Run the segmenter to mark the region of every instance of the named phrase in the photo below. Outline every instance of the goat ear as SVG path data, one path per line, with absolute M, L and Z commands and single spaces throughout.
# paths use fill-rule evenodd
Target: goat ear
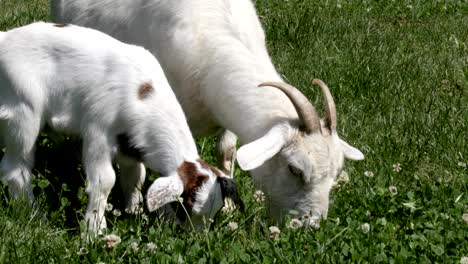
M 251 170 L 256 168 L 260 166 L 267 160 L 271 158 L 279 152 L 283 147 L 287 141 L 287 129 L 282 125 L 278 125 L 280 126 L 275 126 L 262 137 L 254 141 L 239 148 L 237 152 L 237 159 L 238 163 L 242 170 Z
M 232 178 L 220 176 L 217 179 L 220 185 L 223 200 L 225 200 L 225 198 L 231 198 L 236 205 L 238 206 L 240 211 L 244 213 L 244 204 L 239 195 L 238 190 L 234 181 Z
M 183 193 L 184 187 L 182 182 L 179 176 L 173 175 L 175 176 L 164 177 L 160 177 L 153 182 L 149 189 L 147 193 L 147 206 L 149 211 L 152 212 L 169 203 L 176 201 L 179 196 Z
M 340 139 L 340 142 L 344 155 L 345 158 L 351 160 L 362 160 L 364 159 L 364 155 L 361 151 L 354 147 L 350 145 L 344 141 Z

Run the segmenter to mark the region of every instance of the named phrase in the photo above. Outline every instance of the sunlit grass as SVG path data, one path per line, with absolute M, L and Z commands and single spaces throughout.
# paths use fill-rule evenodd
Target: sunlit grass
M 348 181 L 343 181 L 332 194 L 329 219 L 323 222 L 319 230 L 291 229 L 281 226 L 279 235 L 272 236 L 264 206 L 253 199 L 255 190 L 248 174 L 237 170 L 235 176 L 247 209 L 243 215 L 237 212 L 230 216 L 220 214 L 213 223 L 207 221 L 207 230 L 197 233 L 185 232 L 151 215 L 127 216 L 107 212 L 110 228 L 107 232 L 120 236 L 121 242 L 111 247 L 103 240 L 87 245 L 80 235 L 80 224 L 86 205 L 83 176 L 79 163 L 78 144 L 70 141 L 57 145 L 44 136 L 40 138 L 37 159 L 35 189 L 43 213 L 33 216 L 28 209 L 16 204 L 8 204 L 6 193 L 0 192 L 0 263 L 67 262 L 144 263 L 157 262 L 240 262 L 251 263 L 372 262 L 424 263 L 428 262 L 459 263 L 463 256 L 468 256 L 468 225 L 461 216 L 468 211 L 467 139 L 468 57 L 468 6 L 465 1 L 309 1 L 257 0 L 257 7 L 266 31 L 268 46 L 275 64 L 286 80 L 300 88 L 320 110 L 323 104 L 319 91 L 310 84 L 311 78 L 320 78 L 330 86 L 337 105 L 339 132 L 345 139 L 362 150 L 367 160 L 347 164 Z M 38 20 L 48 20 L 48 1 L 0 0 L 0 31 Z M 214 163 L 214 140 L 209 138 L 199 140 L 198 145 L 205 159 Z M 111 200 L 115 207 L 120 208 L 118 190 L 114 190 Z M 239 227 L 233 231 L 234 221 Z

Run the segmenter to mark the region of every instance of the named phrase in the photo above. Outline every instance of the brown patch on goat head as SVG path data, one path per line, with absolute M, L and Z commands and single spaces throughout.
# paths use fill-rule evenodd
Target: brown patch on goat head
M 195 163 L 184 161 L 181 166 L 177 169 L 177 173 L 178 173 L 184 185 L 184 190 L 181 196 L 183 199 L 183 204 L 190 216 L 195 200 L 196 193 L 201 186 L 209 179 L 209 176 L 198 170 Z
M 201 164 L 202 168 L 212 171 L 217 177 L 219 177 L 223 176 L 223 173 L 217 168 L 200 159 L 196 160 Z
M 146 82 L 142 84 L 141 84 L 138 90 L 138 97 L 141 101 L 142 100 L 146 98 L 152 93 L 154 89 L 152 85 L 150 83 Z
M 61 28 L 66 27 L 69 25 L 67 24 L 54 24 L 54 27 L 58 27 Z

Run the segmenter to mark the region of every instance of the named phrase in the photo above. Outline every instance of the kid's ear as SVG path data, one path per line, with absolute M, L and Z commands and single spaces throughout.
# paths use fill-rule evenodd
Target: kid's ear
M 184 188 L 182 181 L 177 174 L 173 176 L 163 177 L 156 179 L 150 187 L 147 193 L 147 206 L 149 211 L 152 212 L 171 202 L 176 201 L 179 196 L 183 194 Z

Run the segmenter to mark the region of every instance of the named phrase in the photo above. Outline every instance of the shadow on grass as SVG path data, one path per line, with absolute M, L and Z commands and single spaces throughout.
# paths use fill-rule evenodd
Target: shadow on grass
M 74 138 L 64 138 L 63 140 L 55 141 L 43 133 L 37 140 L 35 155 L 35 164 L 32 172 L 34 176 L 33 181 L 33 192 L 39 204 L 39 207 L 50 223 L 58 227 L 73 231 L 79 232 L 79 221 L 83 220 L 87 204 L 86 183 L 86 175 L 82 163 L 82 144 L 81 140 Z M 116 183 L 109 197 L 108 202 L 112 204 L 114 208 L 122 212 L 122 216 L 117 218 L 127 218 L 127 215 L 123 213 L 124 203 L 122 190 L 120 186 L 119 169 L 114 164 L 114 169 L 117 175 Z M 147 177 L 142 192 L 144 194 L 151 183 L 153 178 L 148 170 Z M 8 207 L 8 194 L 7 190 L 0 200 L 0 205 L 4 208 Z M 112 229 L 112 220 L 108 224 Z M 1 159 L 4 153 L 0 153 Z M 107 216 L 111 212 L 106 212 Z

